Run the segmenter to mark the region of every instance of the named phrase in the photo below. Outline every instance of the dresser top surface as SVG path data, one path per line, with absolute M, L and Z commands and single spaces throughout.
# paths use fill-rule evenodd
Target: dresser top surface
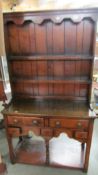
M 86 103 L 76 102 L 70 102 L 63 100 L 58 100 L 52 99 L 54 100 L 47 99 L 49 100 L 39 99 L 35 100 L 24 100 L 14 101 L 9 104 L 7 108 L 2 111 L 4 113 L 2 114 L 13 115 L 18 115 L 22 114 L 23 115 L 27 115 L 32 116 L 30 115 L 47 116 L 57 116 L 74 117 L 79 117 L 86 118 L 90 117 L 89 113 L 90 111 L 88 105 Z

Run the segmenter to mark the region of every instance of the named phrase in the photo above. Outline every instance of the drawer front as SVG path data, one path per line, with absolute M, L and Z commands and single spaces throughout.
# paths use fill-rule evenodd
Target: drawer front
M 75 138 L 78 139 L 87 139 L 87 137 L 88 133 L 86 132 L 77 132 L 79 131 L 75 132 Z
M 47 137 L 52 137 L 53 135 L 53 130 L 48 128 L 45 128 L 41 129 L 41 135 Z
M 22 117 L 14 116 L 8 116 L 8 125 L 20 126 L 23 125 L 23 118 Z
M 50 127 L 60 128 L 63 127 L 69 128 L 82 129 L 87 129 L 88 127 L 89 121 L 88 120 L 84 120 L 70 119 L 50 119 L 49 123 Z
M 21 116 L 8 116 L 8 123 L 9 125 L 20 126 L 24 126 L 22 125 L 27 126 L 34 126 L 38 127 L 37 126 L 39 127 L 42 126 L 40 127 L 44 126 L 44 119 L 43 118 L 33 117 L 27 116 L 29 117 Z
M 24 135 L 24 136 L 29 134 L 29 132 L 33 132 L 35 136 L 36 134 L 37 136 L 40 135 L 40 128 L 33 127 L 35 128 L 31 127 L 22 127 L 22 135 Z
M 43 118 L 33 117 L 24 117 L 23 124 L 26 125 L 31 126 L 40 127 L 44 126 L 44 119 Z
M 8 128 L 8 133 L 10 136 L 17 137 L 20 135 L 20 129 L 18 128 Z
M 68 137 L 73 137 L 73 131 L 72 131 L 65 129 L 55 129 L 54 132 L 54 137 L 58 137 L 61 133 L 64 133 L 68 135 Z

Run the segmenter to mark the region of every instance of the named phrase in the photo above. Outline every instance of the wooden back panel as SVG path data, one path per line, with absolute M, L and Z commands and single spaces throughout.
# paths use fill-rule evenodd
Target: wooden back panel
M 95 22 L 94 18 L 95 16 L 94 9 L 88 10 L 56 11 L 41 12 L 31 13 L 20 13 L 6 14 L 4 15 L 5 27 L 5 35 L 6 49 L 9 68 L 10 74 L 10 78 L 12 90 L 13 97 L 17 97 L 19 98 L 23 97 L 30 98 L 64 98 L 68 100 L 81 100 L 88 101 L 91 89 L 92 75 L 91 77 L 94 53 Z M 95 10 L 96 14 L 98 12 Z
M 81 54 L 91 56 L 93 52 L 93 45 L 92 41 L 94 33 L 94 28 L 93 24 L 94 22 L 90 19 L 82 19 L 84 20 L 78 23 L 74 23 L 70 20 L 65 20 L 60 23 L 61 24 L 56 24 L 50 21 L 46 21 L 41 24 L 35 24 L 32 22 L 28 22 L 28 21 L 21 25 L 17 25 L 12 22 L 7 23 L 8 37 L 9 45 L 9 49 L 8 51 L 9 55 L 30 55 L 34 54 L 41 55 L 51 54 L 56 55 L 54 54 L 73 55 L 77 55 Z

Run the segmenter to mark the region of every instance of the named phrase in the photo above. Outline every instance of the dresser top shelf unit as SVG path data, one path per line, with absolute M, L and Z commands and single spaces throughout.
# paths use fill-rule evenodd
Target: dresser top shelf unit
M 53 10 L 46 11 L 28 12 L 24 12 L 4 13 L 5 38 L 6 42 L 5 42 L 10 76 L 10 80 L 12 92 L 12 98 L 15 99 L 22 99 L 32 98 L 32 100 L 37 99 L 50 99 L 63 100 L 78 101 L 90 103 L 90 98 L 92 83 L 92 72 L 94 56 L 95 29 L 95 27 L 98 13 L 98 9 L 93 9 Z
M 92 83 L 92 76 L 94 56 L 95 31 L 98 14 L 98 9 L 78 9 L 76 10 L 54 10 L 46 11 L 5 13 L 4 17 L 5 41 L 10 80 L 12 92 L 12 101 L 4 108 L 3 113 L 5 118 L 6 130 L 7 131 L 10 156 L 12 163 L 16 162 L 31 163 L 31 164 L 36 163 L 36 158 L 42 160 L 43 155 L 46 155 L 44 164 L 50 165 L 65 166 L 69 164 L 70 168 L 74 166 L 87 171 L 89 158 L 91 141 L 93 128 L 93 123 L 96 116 L 92 109 L 90 107 L 90 102 Z M 74 158 L 78 154 L 77 150 L 74 157 L 69 155 L 69 145 L 67 146 L 68 150 L 68 156 L 74 160 L 72 165 L 64 160 L 64 156 L 60 154 L 59 158 L 63 156 L 64 164 L 58 163 L 56 158 L 56 164 L 51 164 L 49 161 L 49 155 L 50 149 L 49 138 L 57 137 L 62 133 L 66 133 L 69 137 L 77 140 L 81 142 L 79 146 L 80 150 L 79 157 L 81 160 L 77 161 L 78 166 L 77 166 Z M 31 146 L 35 151 L 24 149 L 24 145 L 23 141 L 30 131 L 36 135 L 44 137 L 46 143 L 45 154 L 44 153 L 40 155 L 36 152 L 35 147 Z M 13 137 L 19 137 L 19 142 L 16 151 L 13 147 Z M 40 150 L 42 150 L 41 145 L 37 144 L 36 147 Z M 73 149 L 74 148 L 70 148 L 72 153 Z M 61 149 L 57 151 L 60 152 Z M 83 144 L 86 143 L 86 146 Z

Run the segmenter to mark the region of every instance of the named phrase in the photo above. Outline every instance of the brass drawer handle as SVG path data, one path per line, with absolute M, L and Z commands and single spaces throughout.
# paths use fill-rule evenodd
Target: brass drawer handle
M 32 123 L 34 125 L 38 125 L 40 123 L 36 120 L 33 120 Z
M 61 124 L 58 120 L 56 123 L 56 127 L 60 127 L 61 125 Z
M 77 125 L 78 128 L 81 128 L 82 127 L 82 123 L 80 122 L 78 122 Z

